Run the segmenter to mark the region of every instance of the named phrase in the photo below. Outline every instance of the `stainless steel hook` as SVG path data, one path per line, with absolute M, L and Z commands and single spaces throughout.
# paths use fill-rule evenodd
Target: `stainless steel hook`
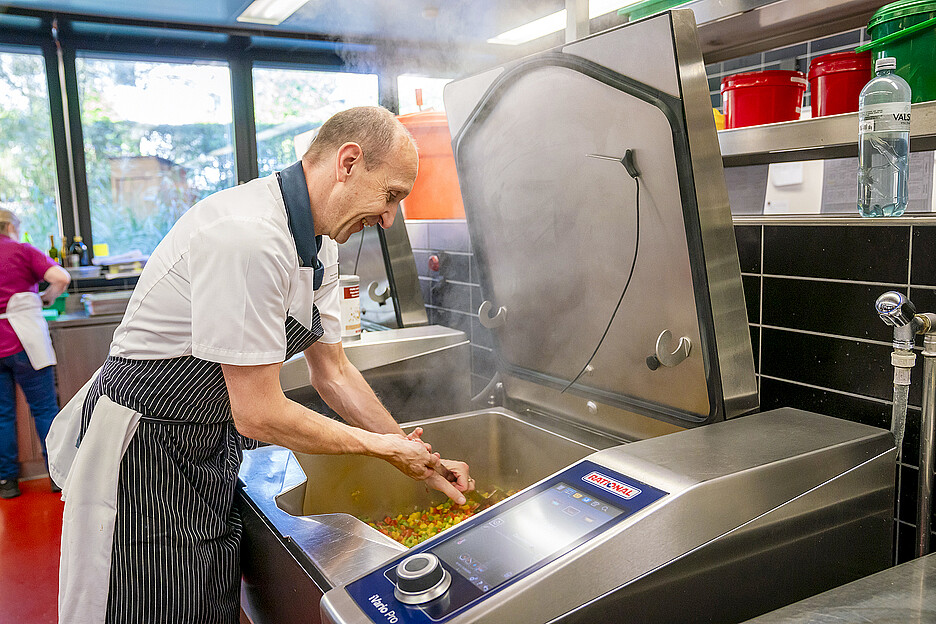
M 675 367 L 688 357 L 691 349 L 691 343 L 690 339 L 684 336 L 680 338 L 678 343 L 673 350 L 673 344 L 674 340 L 671 332 L 667 329 L 662 331 L 657 339 L 655 347 L 655 356 L 658 362 L 664 366 L 669 367 Z
M 372 281 L 369 285 L 367 291 L 370 299 L 379 304 L 383 304 L 386 300 L 390 298 L 390 291 L 389 284 L 383 293 L 378 294 L 377 289 L 379 285 L 377 281 Z
M 490 316 L 490 312 L 494 305 L 489 301 L 484 301 L 480 306 L 478 314 L 479 320 L 482 326 L 489 329 L 497 328 L 503 326 L 507 320 L 507 309 L 501 305 L 494 316 Z

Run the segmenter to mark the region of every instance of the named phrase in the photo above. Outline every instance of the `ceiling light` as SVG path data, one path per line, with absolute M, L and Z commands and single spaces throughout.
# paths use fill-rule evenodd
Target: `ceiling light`
M 559 11 L 500 34 L 493 38 L 486 40 L 490 43 L 509 45 L 518 45 L 564 29 L 566 25 L 566 9 Z
M 486 41 L 489 43 L 508 45 L 519 45 L 562 30 L 566 28 L 566 10 L 564 9 L 505 32 Z M 635 4 L 642 0 L 633 0 L 629 2 L 622 2 L 622 0 L 589 0 L 589 20 L 630 5 Z
M 268 25 L 278 25 L 289 17 L 305 4 L 309 0 L 254 0 L 236 19 L 237 21 L 263 24 Z

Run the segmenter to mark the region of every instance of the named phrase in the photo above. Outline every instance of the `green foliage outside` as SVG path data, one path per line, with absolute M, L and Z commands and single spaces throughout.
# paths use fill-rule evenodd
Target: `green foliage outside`
M 44 61 L 41 55 L 0 52 L 0 207 L 13 211 L 21 221 L 21 235 L 28 233 L 34 245 L 43 250 L 48 249 L 49 235 L 56 235 L 57 247 L 59 230 L 56 203 L 55 167 Z
M 127 60 L 106 60 L 78 57 L 77 67 L 87 182 L 94 242 L 108 244 L 111 255 L 136 250 L 149 254 L 180 216 L 196 201 L 235 184 L 229 77 L 227 67 Z M 44 61 L 39 54 L 0 53 L 0 206 L 16 211 L 37 247 L 47 249 L 49 235 L 55 234 L 59 246 L 55 169 Z M 377 103 L 376 76 L 258 68 L 254 72 L 258 160 L 260 175 L 267 175 L 296 160 L 294 138 L 317 127 L 333 113 L 350 106 Z M 157 104 L 152 108 L 139 111 L 126 103 Z M 181 123 L 164 123 L 175 118 L 186 120 Z M 145 123 L 151 117 L 163 123 Z
M 107 243 L 111 255 L 137 250 L 150 254 L 178 218 L 193 204 L 214 192 L 233 186 L 235 178 L 229 93 L 219 94 L 212 91 L 211 78 L 218 68 L 186 65 L 178 66 L 161 63 L 102 60 L 79 58 L 77 64 L 88 190 L 94 243 Z M 218 122 L 155 124 L 126 120 L 127 106 L 118 99 L 129 91 L 131 98 L 158 98 L 160 107 L 180 107 L 182 117 L 216 118 Z M 205 108 L 205 102 L 178 102 L 184 95 L 174 94 L 166 85 L 170 78 L 186 88 L 203 76 L 207 84 L 200 90 L 215 100 L 212 108 Z M 144 113 L 131 110 L 135 117 L 145 117 Z M 188 107 L 196 107 L 196 115 L 189 114 Z

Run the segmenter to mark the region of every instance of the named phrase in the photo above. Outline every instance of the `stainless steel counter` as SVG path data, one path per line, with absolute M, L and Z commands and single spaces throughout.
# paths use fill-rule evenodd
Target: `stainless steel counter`
M 119 324 L 123 317 L 122 313 L 115 314 L 95 315 L 90 315 L 86 312 L 82 311 L 70 312 L 72 313 L 61 314 L 55 319 L 49 321 L 50 330 L 60 328 L 86 326 L 108 324 Z
M 344 339 L 343 346 L 347 357 L 361 373 L 397 421 L 405 422 L 426 417 L 431 414 L 451 414 L 469 409 L 471 352 L 469 339 L 464 332 L 436 325 L 430 325 L 364 333 L 359 339 Z M 301 353 L 285 362 L 280 372 L 280 383 L 287 397 L 321 413 L 335 415 L 318 395 L 310 383 L 308 367 Z
M 122 319 L 123 314 L 90 315 L 82 309 L 62 315 L 49 322 L 50 335 L 57 355 L 56 378 L 58 398 L 61 406 L 69 401 L 104 362 L 108 353 L 113 334 Z
M 871 622 L 878 624 L 911 624 L 936 622 L 936 555 L 931 554 L 860 579 L 747 621 L 751 624 L 809 623 L 813 624 Z

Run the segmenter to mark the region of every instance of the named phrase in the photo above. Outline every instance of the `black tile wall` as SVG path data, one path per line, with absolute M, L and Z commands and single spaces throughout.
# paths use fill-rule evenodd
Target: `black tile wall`
M 900 479 L 902 485 L 901 494 L 898 498 L 897 504 L 899 505 L 898 514 L 898 519 L 903 522 L 915 527 L 917 524 L 917 516 L 916 507 L 918 498 L 917 491 L 918 476 L 919 472 L 917 468 L 913 466 L 902 466 Z
M 796 58 L 807 55 L 807 44 L 805 43 L 800 44 L 777 49 L 770 51 L 764 53 L 764 62 L 767 63 Z
M 911 286 L 909 298 L 920 312 L 931 312 L 936 311 L 936 288 Z
M 915 527 L 902 524 L 898 527 L 897 550 L 897 561 L 902 562 L 912 560 L 915 556 L 914 532 Z
M 428 315 L 430 324 L 437 324 L 464 332 L 466 336 L 470 336 L 471 326 L 471 317 L 466 314 L 438 308 L 427 308 Z
M 759 273 L 761 264 L 761 240 L 762 226 L 736 226 L 735 232 L 741 271 L 744 273 Z
M 441 221 L 413 220 L 406 223 L 430 323 L 450 327 L 464 332 L 472 344 L 472 357 L 471 383 L 473 394 L 477 394 L 488 382 L 495 371 L 495 359 L 492 353 L 493 342 L 489 331 L 480 325 L 476 314 L 481 298 L 474 258 L 470 251 L 468 228 L 466 221 L 450 220 Z M 439 260 L 439 270 L 430 270 L 429 259 L 434 256 Z
M 760 301 L 761 279 L 759 276 L 742 275 L 742 283 L 744 292 L 748 321 L 750 323 L 756 324 L 760 323 Z
M 428 250 L 421 250 L 414 247 L 413 249 L 413 253 L 418 275 L 422 277 L 437 277 L 438 273 L 429 269 L 429 258 L 434 255 L 432 251 Z
M 849 396 L 823 389 L 809 387 L 776 379 L 762 378 L 760 390 L 761 410 L 766 410 L 793 405 L 800 409 L 842 418 L 882 428 L 890 428 L 891 407 L 885 403 L 855 396 Z
M 893 390 L 890 360 L 892 331 L 878 319 L 873 309 L 874 300 L 887 289 L 909 294 L 918 311 L 936 311 L 936 260 L 936 226 L 881 223 L 873 225 L 739 225 L 735 227 L 747 299 L 756 291 L 754 280 L 763 279 L 757 313 L 763 325 L 756 324 L 749 300 L 748 310 L 759 385 L 761 410 L 790 406 L 890 429 Z M 916 516 L 915 508 L 920 438 L 922 359 L 919 355 L 912 376 L 910 402 L 897 479 L 900 506 L 895 508 L 895 563 L 912 558 Z M 753 271 L 752 248 L 763 238 L 763 267 Z
M 428 240 L 428 223 L 414 221 L 412 222 L 407 222 L 406 225 L 407 233 L 410 240 L 410 244 L 412 248 L 417 248 L 424 249 L 429 247 Z
M 911 283 L 915 284 L 936 286 L 936 226 L 928 227 L 915 227 L 912 240 L 912 260 Z
M 767 328 L 762 329 L 761 357 L 761 374 L 807 384 L 888 400 L 892 395 L 890 360 L 891 348 L 886 345 L 866 343 L 852 340 Z
M 765 226 L 764 231 L 764 274 L 906 284 L 908 276 L 910 227 L 864 226 L 831 226 L 811 227 L 789 226 Z
M 448 251 L 469 252 L 470 248 L 467 224 L 463 221 L 458 222 L 450 221 L 442 221 L 440 222 L 428 222 L 428 245 L 430 248 Z
M 750 330 L 752 346 L 752 351 L 754 355 L 755 374 L 760 374 L 760 364 L 759 360 L 760 346 L 760 329 L 751 325 Z
M 472 344 L 490 349 L 494 349 L 494 342 L 491 331 L 480 324 L 477 315 L 473 315 L 472 318 L 471 333 L 470 337 Z
M 829 51 L 840 48 L 853 48 L 858 46 L 861 40 L 861 30 L 852 30 L 852 31 L 830 36 L 810 42 L 810 52 L 815 53 L 826 53 Z
M 452 253 L 442 252 L 439 256 L 440 264 L 439 273 L 448 279 L 468 283 L 470 280 L 470 256 L 465 253 Z
M 432 284 L 431 291 L 431 305 L 436 307 L 468 314 L 471 312 L 471 306 L 470 285 L 466 284 L 458 283 L 444 279 L 439 279 Z
M 891 288 L 884 286 L 845 282 L 834 282 L 765 277 L 763 288 L 763 325 L 799 329 L 822 333 L 885 341 L 892 341 L 893 329 L 881 322 L 873 304 L 877 297 Z M 829 302 L 856 302 L 856 305 L 835 305 L 831 311 Z
M 476 374 L 489 379 L 493 376 L 496 371 L 496 358 L 491 350 L 476 346 L 472 346 L 472 352 L 471 356 L 472 362 L 472 369 Z

